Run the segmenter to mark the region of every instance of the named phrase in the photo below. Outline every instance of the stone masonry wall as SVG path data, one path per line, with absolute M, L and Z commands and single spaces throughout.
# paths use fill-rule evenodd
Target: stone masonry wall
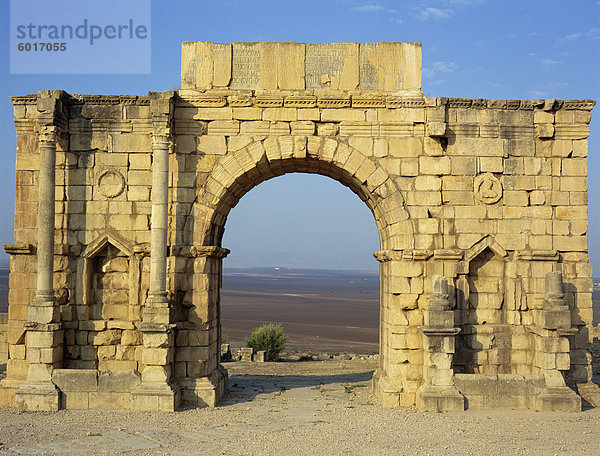
M 248 191 L 268 179 L 290 172 L 318 173 L 336 179 L 357 194 L 373 212 L 380 236 L 381 309 L 380 367 L 375 376 L 377 398 L 386 406 L 415 405 L 423 386 L 449 386 L 455 374 L 540 375 L 548 370 L 562 371 L 572 388 L 591 379 L 592 270 L 587 249 L 587 140 L 592 100 L 493 100 L 424 97 L 420 91 L 420 46 L 413 43 L 302 45 L 184 43 L 182 90 L 137 96 L 70 95 L 60 91 L 13 98 L 17 136 L 15 244 L 4 247 L 11 255 L 8 338 L 10 357 L 0 399 L 9 404 L 16 389 L 26 381 L 36 342 L 26 323 L 36 292 L 36 218 L 39 178 L 38 136 L 41 120 L 49 117 L 48 98 L 59 99 L 56 148 L 54 286 L 61 324 L 50 343 L 64 348 L 56 379 L 69 386 L 69 370 L 93 386 L 86 394 L 64 385 L 73 394 L 61 403 L 91 409 L 103 374 L 110 371 L 143 389 L 145 382 L 163 382 L 191 405 L 214 405 L 226 388 L 219 363 L 219 296 L 223 259 L 229 252 L 220 245 L 228 213 Z M 168 211 L 166 223 L 166 311 L 148 297 L 156 247 L 152 245 L 153 187 L 159 147 L 168 147 Z M 435 275 L 447 279 L 450 331 L 461 330 L 443 354 L 434 355 L 424 332 Z M 570 322 L 550 350 L 547 329 L 539 329 L 548 291 L 546 275 L 559 270 Z M 115 390 L 114 403 L 123 408 L 140 406 L 125 390 Z M 282 59 L 290 57 L 288 71 L 281 71 Z
M 0 313 L 0 364 L 6 364 L 8 357 L 8 346 L 7 337 L 8 317 L 8 313 Z

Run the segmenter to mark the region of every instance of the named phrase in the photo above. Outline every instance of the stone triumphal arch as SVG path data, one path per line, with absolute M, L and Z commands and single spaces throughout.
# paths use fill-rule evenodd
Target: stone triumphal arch
M 337 180 L 355 192 L 373 212 L 381 239 L 380 262 L 380 363 L 373 380 L 374 393 L 383 406 L 417 406 L 424 410 L 509 407 L 548 410 L 580 410 L 583 400 L 598 404 L 598 389 L 591 381 L 592 270 L 587 250 L 587 139 L 593 100 L 496 100 L 425 97 L 421 90 L 421 44 L 412 43 L 245 43 L 223 44 L 190 42 L 182 44 L 182 90 L 137 96 L 72 95 L 59 90 L 13 97 L 17 134 L 15 243 L 4 247 L 11 257 L 7 376 L 1 383 L 0 402 L 29 410 L 112 408 L 171 411 L 183 404 L 214 406 L 226 390 L 227 373 L 219 364 L 219 292 L 223 259 L 229 251 L 220 245 L 228 212 L 246 192 L 265 180 L 289 172 L 319 173 Z

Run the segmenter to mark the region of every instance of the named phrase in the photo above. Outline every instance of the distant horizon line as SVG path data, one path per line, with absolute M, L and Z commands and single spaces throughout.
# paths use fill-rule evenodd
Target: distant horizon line
M 349 269 L 337 268 L 337 269 L 322 267 L 324 268 L 306 267 L 298 267 L 276 266 L 231 266 L 225 267 L 224 265 L 223 270 L 240 269 L 248 270 L 255 269 L 271 269 L 294 270 L 301 270 L 324 271 L 336 271 L 359 272 L 364 272 L 377 273 L 380 271 L 373 269 L 372 270 L 366 269 Z

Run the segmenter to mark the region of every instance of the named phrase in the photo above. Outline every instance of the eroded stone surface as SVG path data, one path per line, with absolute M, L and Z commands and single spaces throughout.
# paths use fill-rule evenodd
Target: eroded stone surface
M 4 247 L 11 257 L 7 375 L 0 387 L 0 403 L 48 407 L 171 410 L 183 405 L 215 405 L 225 392 L 227 375 L 219 365 L 218 306 L 222 261 L 229 251 L 220 245 L 228 212 L 245 193 L 266 180 L 288 172 L 320 173 L 339 181 L 360 196 L 373 213 L 381 239 L 381 320 L 380 364 L 374 380 L 375 394 L 384 406 L 417 405 L 420 391 L 428 390 L 435 403 L 459 403 L 453 383 L 456 374 L 544 376 L 547 393 L 541 407 L 578 406 L 567 385 L 591 398 L 592 271 L 587 250 L 587 138 L 593 100 L 494 100 L 424 97 L 420 89 L 420 44 L 410 43 L 233 43 L 183 43 L 182 90 L 137 96 L 72 95 L 57 90 L 13 98 L 17 129 L 15 243 Z M 57 391 L 51 371 L 59 370 L 63 385 L 84 369 L 127 377 L 129 387 L 95 386 L 83 391 Z M 435 275 L 449 285 L 444 311 L 429 314 Z

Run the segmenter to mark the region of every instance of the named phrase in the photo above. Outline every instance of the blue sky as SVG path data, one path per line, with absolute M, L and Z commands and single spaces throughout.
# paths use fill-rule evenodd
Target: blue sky
M 176 88 L 180 78 L 180 46 L 182 41 L 284 41 L 317 42 L 353 41 L 360 42 L 403 41 L 423 43 L 423 90 L 425 95 L 499 99 L 600 99 L 600 0 L 436 0 L 380 1 L 330 0 L 152 1 L 152 73 L 140 75 L 9 75 L 9 1 L 3 0 L 0 20 L 5 34 L 1 48 L 3 64 L 0 68 L 0 147 L 4 160 L 0 172 L 0 210 L 6 215 L 0 229 L 0 242 L 9 243 L 13 240 L 15 137 L 12 107 L 8 96 L 36 92 L 42 89 L 62 89 L 72 93 L 113 94 L 139 94 Z M 361 269 L 377 267 L 369 254 L 378 249 L 378 237 L 372 217 L 359 198 L 336 182 L 320 176 L 288 175 L 262 184 L 245 196 L 230 215 L 223 245 L 232 249 L 229 266 L 241 264 L 260 253 L 271 252 L 290 253 L 271 258 L 293 258 L 296 266 L 311 266 L 322 257 L 322 267 Z M 600 218 L 593 214 L 600 214 L 600 181 L 590 178 L 589 189 L 590 221 L 589 232 L 592 261 L 600 266 Z M 600 139 L 596 107 L 592 116 L 592 134 L 589 139 L 589 176 L 600 175 Z

